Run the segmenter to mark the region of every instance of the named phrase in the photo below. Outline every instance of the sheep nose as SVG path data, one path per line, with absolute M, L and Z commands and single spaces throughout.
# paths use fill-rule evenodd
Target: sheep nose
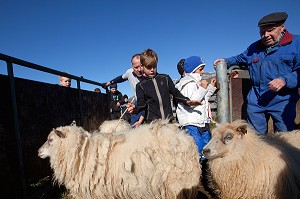
M 206 148 L 203 149 L 203 154 L 210 153 L 210 149 Z

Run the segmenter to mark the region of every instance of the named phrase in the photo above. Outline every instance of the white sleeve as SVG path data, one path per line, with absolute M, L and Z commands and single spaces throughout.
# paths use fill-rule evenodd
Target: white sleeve
M 131 68 L 127 70 L 122 76 L 122 77 L 124 80 L 128 80 L 129 75 L 133 72 L 133 69 Z

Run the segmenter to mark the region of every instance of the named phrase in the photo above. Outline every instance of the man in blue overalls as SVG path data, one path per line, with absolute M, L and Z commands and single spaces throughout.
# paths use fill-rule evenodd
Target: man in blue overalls
M 288 17 L 287 13 L 283 12 L 275 12 L 267 15 L 260 19 L 258 23 L 261 39 L 253 43 L 242 53 L 236 56 L 224 59 L 218 59 L 214 61 L 214 67 L 216 67 L 218 62 L 225 61 L 228 67 L 235 65 L 242 65 L 247 67 L 249 71 L 252 87 L 247 97 L 248 102 L 247 107 L 247 121 L 261 134 L 265 134 L 268 129 L 268 120 L 270 116 L 274 122 L 274 131 L 287 131 L 295 129 L 296 105 L 299 98 L 298 88 L 300 83 L 300 36 L 289 33 L 285 27 L 285 22 Z

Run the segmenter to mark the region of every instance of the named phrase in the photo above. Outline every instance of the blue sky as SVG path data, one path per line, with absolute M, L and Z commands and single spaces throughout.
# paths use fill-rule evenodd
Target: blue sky
M 177 63 L 180 59 L 195 55 L 201 56 L 206 62 L 206 71 L 213 72 L 212 62 L 217 58 L 233 56 L 245 50 L 249 44 L 259 39 L 259 34 L 257 23 L 261 17 L 271 12 L 284 11 L 289 14 L 286 24 L 287 29 L 293 34 L 300 34 L 300 15 L 299 10 L 300 0 L 253 0 L 249 1 L 243 0 L 210 1 L 198 0 L 154 0 L 150 1 L 124 0 L 107 1 L 101 0 L 18 0 L 0 0 L 0 17 L 1 21 L 0 42 L 0 53 L 15 57 L 47 67 L 99 82 L 105 82 L 123 73 L 131 66 L 130 59 L 133 54 L 139 53 L 148 48 L 155 50 L 159 56 L 158 72 L 168 74 L 174 79 L 179 77 L 176 67 Z M 55 84 L 59 83 L 57 76 L 15 66 L 14 70 L 15 76 Z M 122 93 L 131 96 L 132 92 L 128 82 L 124 82 L 117 87 Z M 6 74 L 6 64 L 0 60 L 0 74 Z M 82 84 L 82 88 L 86 90 L 94 90 L 95 85 Z M 72 87 L 77 86 L 74 81 Z

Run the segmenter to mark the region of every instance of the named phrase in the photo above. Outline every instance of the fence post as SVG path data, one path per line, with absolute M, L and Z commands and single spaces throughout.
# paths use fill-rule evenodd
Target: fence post
M 217 102 L 218 106 L 217 110 L 218 122 L 220 123 L 224 123 L 228 122 L 229 117 L 228 116 L 229 112 L 228 105 L 229 107 L 228 98 L 228 86 L 227 67 L 227 63 L 223 61 L 221 61 L 217 63 L 216 71 L 217 79 L 219 90 L 217 96 Z

